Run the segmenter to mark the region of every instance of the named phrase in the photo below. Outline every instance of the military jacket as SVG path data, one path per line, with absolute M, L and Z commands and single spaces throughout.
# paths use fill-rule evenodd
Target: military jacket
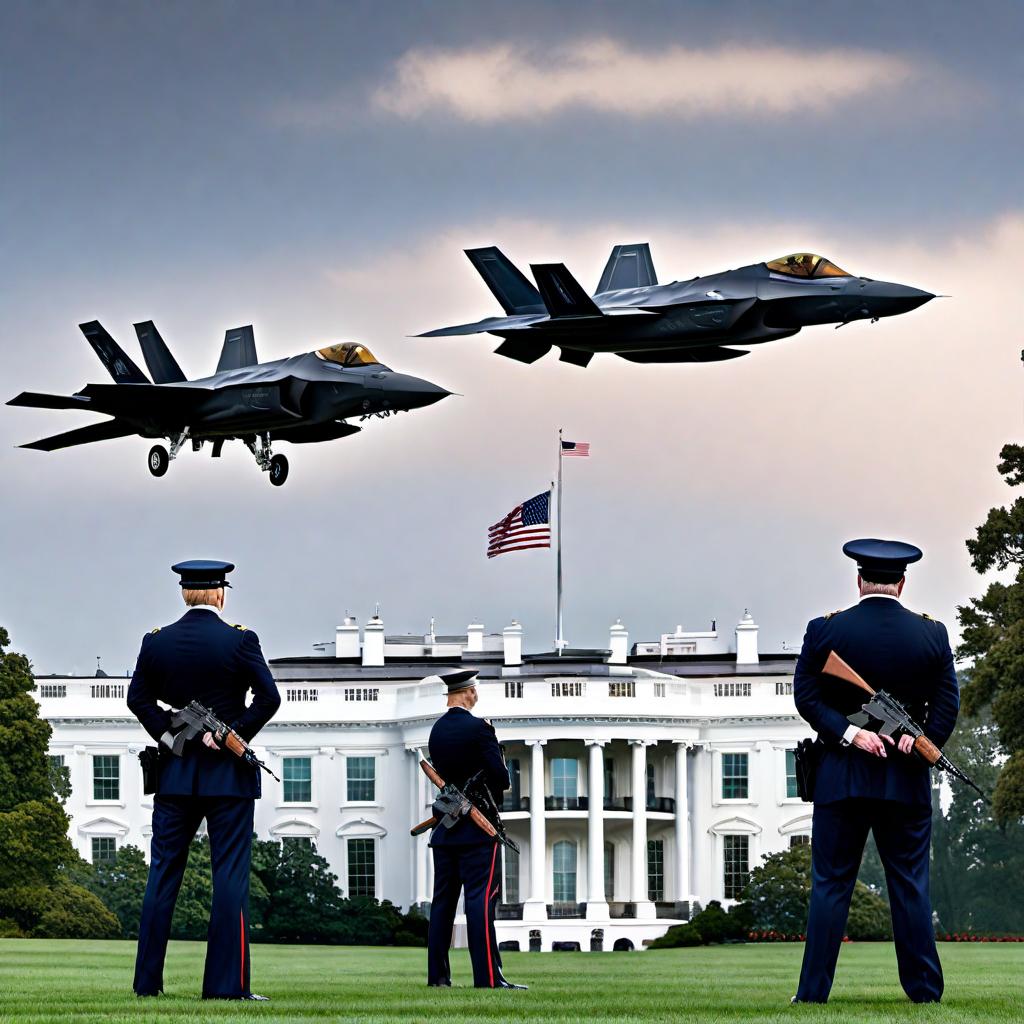
M 959 707 L 958 684 L 946 628 L 941 622 L 904 608 L 897 599 L 879 596 L 862 599 L 857 606 L 810 621 L 795 671 L 794 696 L 798 711 L 826 744 L 815 787 L 814 802 L 825 803 L 853 797 L 865 797 L 928 805 L 931 799 L 928 766 L 916 755 L 904 755 L 889 746 L 885 760 L 842 742 L 849 716 L 869 699 L 862 689 L 821 673 L 828 654 L 833 650 L 876 690 L 883 690 L 900 700 L 934 743 L 943 747 L 954 729 Z
M 280 706 L 280 696 L 254 631 L 226 623 L 214 610 L 200 608 L 188 610 L 177 622 L 145 635 L 127 696 L 127 705 L 161 748 L 157 793 L 165 795 L 256 797 L 260 795 L 260 771 L 225 750 L 213 751 L 202 744 L 200 735 L 187 743 L 182 757 L 175 756 L 158 741 L 170 727 L 172 711 L 159 705 L 158 700 L 177 710 L 196 699 L 249 742 L 269 720 Z M 246 707 L 246 695 L 251 690 L 254 698 Z

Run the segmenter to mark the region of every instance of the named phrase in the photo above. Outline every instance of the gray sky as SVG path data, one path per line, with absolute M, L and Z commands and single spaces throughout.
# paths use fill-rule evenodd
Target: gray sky
M 379 600 L 388 631 L 458 630 L 475 617 L 497 630 L 515 616 L 525 623 L 527 649 L 551 646 L 554 558 L 542 551 L 485 560 L 485 528 L 551 479 L 557 428 L 593 445 L 593 458 L 566 464 L 566 633 L 573 644 L 605 644 L 608 624 L 620 616 L 635 640 L 716 619 L 728 629 L 748 606 L 762 626 L 762 650 L 799 641 L 807 618 L 852 601 L 852 567 L 839 550 L 852 535 L 912 539 L 927 553 L 909 581 L 905 602 L 955 625 L 955 606 L 982 589 L 963 545 L 990 506 L 1012 497 L 994 471 L 999 445 L 1021 435 L 1020 268 L 1023 244 L 1021 7 L 1003 3 L 720 4 L 12 3 L 0 7 L 1 398 L 27 389 L 68 393 L 107 376 L 75 326 L 95 317 L 138 359 L 132 322 L 153 318 L 190 377 L 213 371 L 225 328 L 252 322 L 261 358 L 276 358 L 345 338 L 365 341 L 384 362 L 463 393 L 425 411 L 370 425 L 358 437 L 320 446 L 281 446 L 293 463 L 287 486 L 273 490 L 239 444 L 216 463 L 187 451 L 159 481 L 144 466 L 149 443 L 136 437 L 47 455 L 13 446 L 88 422 L 72 413 L 0 408 L 0 620 L 41 672 L 130 668 L 142 632 L 179 614 L 170 563 L 185 557 L 224 557 L 238 563 L 229 616 L 258 630 L 269 656 L 302 654 L 327 638 L 346 608 L 364 620 Z M 495 338 L 409 339 L 409 334 L 498 312 L 461 249 L 495 243 L 520 265 L 560 260 L 592 288 L 613 243 L 650 240 L 660 279 L 686 278 L 802 250 L 820 251 L 850 271 L 953 295 L 889 322 L 809 329 L 732 364 L 657 368 L 600 355 L 585 372 L 547 359 L 527 367 L 494 356 Z

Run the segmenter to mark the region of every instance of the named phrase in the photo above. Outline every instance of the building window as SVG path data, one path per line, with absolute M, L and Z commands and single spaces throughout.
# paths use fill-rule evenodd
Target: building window
M 552 697 L 579 697 L 583 696 L 583 681 L 579 679 L 571 679 L 569 680 L 557 680 L 551 682 L 551 693 Z
M 57 755 L 52 754 L 47 755 L 49 765 L 51 770 L 51 774 L 57 772 L 65 766 L 65 755 L 59 754 Z
M 505 793 L 503 799 L 503 810 L 519 810 L 521 799 L 521 765 L 519 759 L 509 759 L 507 764 L 510 780 L 510 787 Z
M 749 879 L 749 837 L 745 835 L 724 835 L 723 839 L 724 845 L 724 899 L 739 899 Z
M 355 687 L 350 687 L 343 690 L 343 699 L 346 701 L 378 701 L 379 697 L 379 688 Z
M 520 902 L 519 873 L 519 853 L 508 848 L 503 848 L 504 868 L 503 902 L 507 904 L 515 904 Z
M 655 801 L 655 766 L 649 762 L 646 766 L 646 805 L 648 809 L 653 808 Z
M 577 759 L 561 758 L 554 758 L 551 763 L 552 783 L 552 795 L 557 798 L 578 799 L 578 763 Z
M 281 838 L 282 847 L 286 852 L 298 849 L 314 850 L 315 846 L 312 837 L 304 836 L 285 836 Z
M 721 758 L 722 770 L 722 799 L 748 799 L 748 755 L 744 753 L 723 753 Z
M 92 864 L 97 866 L 103 864 L 109 864 L 113 862 L 116 856 L 116 839 L 112 837 L 93 837 L 91 841 Z
M 635 680 L 611 680 L 608 685 L 609 697 L 635 697 Z
M 648 899 L 652 901 L 664 901 L 664 840 L 658 839 L 647 842 Z
M 563 840 L 555 843 L 553 847 L 553 899 L 555 903 L 567 903 L 576 901 L 576 893 L 577 851 L 575 842 Z
M 717 682 L 713 684 L 714 697 L 751 697 L 751 682 L 727 681 L 729 682 Z
M 66 698 L 67 694 L 67 689 L 66 684 L 43 683 L 39 685 L 40 698 Z
M 522 680 L 506 680 L 504 684 L 504 691 L 506 699 L 521 699 L 523 696 L 523 684 Z
M 120 800 L 120 759 L 118 755 L 94 755 L 93 760 L 93 774 L 94 800 Z
M 810 845 L 811 841 L 810 835 L 796 833 L 798 834 L 791 834 L 789 844 L 790 848 L 805 845 Z
M 282 775 L 283 781 L 283 803 L 312 803 L 311 780 L 311 757 L 284 757 Z
M 785 755 L 786 798 L 798 798 L 795 758 L 795 749 L 786 749 Z
M 605 842 L 604 847 L 604 891 L 606 900 L 614 900 L 615 855 L 614 846 L 612 842 Z
M 288 688 L 286 691 L 286 700 L 293 702 L 314 702 L 318 700 L 318 690 L 315 688 Z
M 775 691 L 776 695 L 793 695 L 793 682 L 792 678 L 787 680 L 778 680 L 775 684 Z
M 351 802 L 369 802 L 375 800 L 375 758 L 371 756 L 346 757 L 347 789 L 347 800 Z
M 349 839 L 347 843 L 348 863 L 348 897 L 374 897 L 376 892 L 375 877 L 375 857 L 374 840 L 369 837 L 359 839 Z
M 666 697 L 666 684 L 663 682 L 656 682 L 654 684 L 654 697 Z
M 614 800 L 615 780 L 614 759 L 607 757 L 604 761 L 604 800 L 608 803 Z
M 91 684 L 90 689 L 90 694 L 92 698 L 103 699 L 123 699 L 125 695 L 125 689 L 124 684 L 114 684 L 106 683 L 104 684 Z

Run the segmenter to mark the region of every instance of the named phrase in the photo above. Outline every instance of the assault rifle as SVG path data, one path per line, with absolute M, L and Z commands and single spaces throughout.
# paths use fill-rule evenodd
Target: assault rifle
M 834 651 L 830 651 L 822 672 L 855 685 L 870 695 L 870 700 L 862 706 L 860 711 L 848 716 L 848 721 L 859 728 L 864 728 L 874 721 L 879 722 L 878 734 L 892 738 L 894 733 L 905 734 L 914 737 L 913 751 L 929 765 L 945 771 L 970 786 L 987 802 L 986 796 L 976 784 L 962 771 L 925 735 L 922 727 L 913 719 L 899 700 L 884 691 L 876 691 Z
M 463 790 L 452 784 L 446 784 L 428 761 L 420 760 L 420 766 L 426 776 L 440 791 L 433 805 L 434 815 L 410 829 L 411 836 L 417 836 L 439 825 L 449 829 L 461 818 L 468 815 L 471 821 L 487 835 L 494 838 L 516 853 L 521 852 L 518 844 L 508 836 L 500 819 L 498 810 L 490 793 L 479 772 L 468 780 Z M 476 804 L 481 804 L 491 814 L 489 818 Z
M 268 772 L 275 780 L 280 781 L 274 772 L 262 761 L 258 758 L 247 743 L 238 733 L 216 717 L 213 713 L 197 701 L 192 701 L 184 708 L 173 713 L 171 721 L 171 728 L 161 736 L 161 742 L 177 756 L 182 756 L 186 742 L 205 732 L 212 733 L 216 741 L 223 744 L 227 750 L 251 766 Z

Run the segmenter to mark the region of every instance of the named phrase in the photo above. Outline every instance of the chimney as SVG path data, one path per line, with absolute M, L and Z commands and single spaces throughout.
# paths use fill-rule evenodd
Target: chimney
M 745 609 L 743 617 L 736 627 L 736 661 L 737 665 L 748 664 L 755 664 L 759 663 L 758 646 L 758 627 L 747 609 Z
M 504 665 L 509 666 L 517 666 L 522 664 L 522 643 L 523 631 L 522 626 L 514 619 L 511 624 L 503 629 L 504 657 Z
M 484 625 L 479 623 L 472 623 L 467 626 L 467 644 L 465 650 L 468 652 L 482 652 L 483 648 Z
M 622 625 L 621 620 L 617 620 L 610 628 L 610 656 L 608 660 L 608 664 L 623 665 L 627 663 L 628 643 L 628 630 Z
M 367 623 L 364 630 L 364 637 L 362 653 L 362 666 L 384 666 L 384 625 L 379 614 L 375 614 Z
M 342 623 L 336 627 L 335 658 L 358 658 L 360 654 L 359 637 L 359 628 L 354 617 L 346 615 Z

